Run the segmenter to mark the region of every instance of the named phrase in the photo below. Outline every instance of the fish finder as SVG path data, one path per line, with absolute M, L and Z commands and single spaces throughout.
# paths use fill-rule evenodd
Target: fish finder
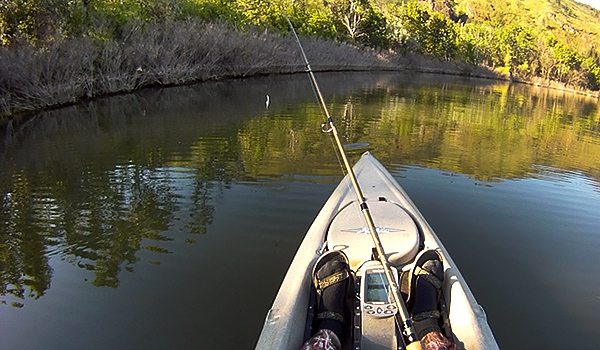
M 395 315 L 398 311 L 390 293 L 390 287 L 385 275 L 384 269 L 379 261 L 370 261 L 362 266 L 361 294 L 360 298 L 361 302 L 361 307 L 363 315 L 368 317 L 383 318 L 389 317 Z M 394 267 L 389 267 L 393 276 L 397 284 L 397 271 Z
M 367 261 L 358 270 L 357 275 L 359 278 L 360 290 L 359 294 L 360 302 L 359 312 L 360 326 L 360 344 L 358 344 L 361 350 L 378 349 L 398 349 L 398 338 L 396 334 L 395 316 L 398 310 L 390 293 L 391 287 L 386 278 L 382 264 L 378 261 Z M 398 282 L 398 273 L 395 267 L 390 267 L 390 271 L 397 284 Z

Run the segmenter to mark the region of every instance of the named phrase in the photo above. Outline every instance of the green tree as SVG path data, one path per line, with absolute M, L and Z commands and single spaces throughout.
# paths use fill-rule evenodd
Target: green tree
M 582 61 L 581 65 L 583 70 L 586 77 L 585 87 L 589 89 L 596 90 L 600 89 L 600 67 L 597 60 L 592 57 L 587 57 Z
M 553 48 L 553 57 L 557 63 L 558 70 L 558 74 L 557 78 L 562 81 L 565 81 L 567 78 L 570 70 L 578 68 L 580 61 L 577 54 L 570 49 L 565 45 L 561 43 L 557 43 Z
M 429 18 L 426 24 L 427 31 L 425 36 L 423 39 L 424 43 L 423 44 L 425 53 L 430 54 L 439 58 L 448 59 L 454 58 L 458 50 L 457 44 L 458 32 L 455 23 L 450 20 L 438 12 L 434 12 Z
M 242 17 L 237 6 L 236 1 L 230 0 L 188 0 L 182 5 L 184 14 L 188 17 L 196 17 L 204 20 L 221 21 L 225 21 L 231 23 L 241 23 Z
M 493 26 L 488 23 L 467 23 L 461 28 L 459 42 L 459 49 L 461 57 L 472 63 L 483 63 L 489 66 L 495 66 L 497 62 L 494 59 L 494 52 L 496 52 L 497 46 L 497 42 L 495 38 L 494 30 Z
M 458 46 L 457 42 L 459 37 L 457 24 L 439 12 L 435 12 L 431 13 L 417 2 L 411 1 L 403 6 L 402 19 L 402 26 L 408 34 L 409 39 L 407 43 L 414 51 L 420 52 L 440 58 L 449 59 L 455 57 L 458 51 Z
M 363 18 L 363 14 L 359 6 L 359 1 L 355 0 L 324 0 L 324 4 L 328 9 L 336 27 L 337 32 L 343 36 L 349 37 L 352 39 L 356 39 L 359 34 L 359 26 Z
M 369 46 L 382 47 L 387 47 L 390 43 L 390 37 L 386 18 L 380 10 L 368 0 L 324 0 L 323 4 L 328 11 L 337 33 L 340 37 L 349 39 Z
M 387 18 L 376 8 L 367 3 L 367 5 L 364 10 L 364 18 L 359 27 L 360 33 L 358 41 L 368 46 L 386 48 L 390 46 L 391 40 L 390 31 L 388 28 Z
M 287 9 L 283 2 L 266 0 L 238 0 L 237 3 L 241 13 L 246 19 L 247 23 L 263 27 L 272 27 L 282 31 L 287 31 L 288 27 L 288 24 L 282 12 Z
M 540 76 L 545 79 L 549 79 L 555 70 L 556 62 L 554 58 L 551 49 L 555 46 L 557 42 L 555 37 L 552 36 L 544 39 L 538 39 L 538 53 L 537 62 L 538 68 L 536 73 Z
M 12 1 L 0 1 L 0 41 L 5 45 L 21 36 L 28 41 L 35 44 L 46 38 L 53 37 L 60 35 L 63 29 L 64 22 L 62 20 L 68 8 L 68 3 L 64 1 L 54 0 L 12 0 Z
M 299 1 L 294 1 L 291 7 L 290 17 L 298 32 L 305 35 L 315 35 L 327 38 L 335 38 L 337 34 L 335 25 L 333 19 L 323 4 L 321 0 L 297 0 Z
M 425 9 L 416 1 L 410 1 L 403 6 L 400 16 L 401 16 L 401 25 L 406 33 L 406 43 L 405 43 L 409 50 L 413 50 L 419 52 L 422 50 L 422 44 L 428 35 L 427 23 L 430 17 L 429 12 Z
M 504 65 L 509 70 L 510 76 L 518 72 L 526 74 L 530 73 L 530 67 L 535 55 L 534 35 L 531 29 L 523 27 L 519 24 L 512 24 L 504 27 L 497 31 L 497 39 L 499 43 L 500 51 L 503 57 Z

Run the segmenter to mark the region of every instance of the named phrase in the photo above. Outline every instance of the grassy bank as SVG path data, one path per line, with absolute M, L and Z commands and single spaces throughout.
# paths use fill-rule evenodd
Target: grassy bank
M 305 69 L 301 61 L 297 45 L 291 35 L 285 36 L 267 31 L 249 30 L 239 30 L 225 24 L 201 22 L 197 19 L 183 22 L 163 22 L 140 26 L 130 25 L 119 40 L 98 42 L 83 38 L 55 41 L 43 48 L 35 48 L 26 44 L 0 48 L 0 115 L 8 116 L 23 112 L 55 107 L 75 103 L 82 100 L 117 93 L 130 92 L 143 87 L 161 85 L 165 86 L 187 84 L 206 80 L 248 76 L 260 74 L 276 74 L 301 72 Z M 313 37 L 302 39 L 313 70 L 408 70 L 489 77 L 495 77 L 494 73 L 484 68 L 459 64 L 412 55 L 398 55 L 388 51 L 361 48 L 348 44 Z

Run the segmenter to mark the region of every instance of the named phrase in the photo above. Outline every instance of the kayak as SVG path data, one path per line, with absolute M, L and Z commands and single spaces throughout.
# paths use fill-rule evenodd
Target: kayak
M 445 302 L 453 341 L 463 348 L 468 350 L 489 349 L 499 349 L 483 309 L 477 302 L 466 282 L 439 239 L 406 193 L 392 176 L 372 154 L 365 152 L 353 167 L 356 178 L 361 187 L 389 263 L 398 271 L 405 271 L 411 268 L 420 252 L 435 250 L 443 261 L 444 278 L 441 289 Z M 314 304 L 312 273 L 317 260 L 325 251 L 342 250 L 347 256 L 352 270 L 357 272 L 373 261 L 373 243 L 360 212 L 359 202 L 347 174 L 326 202 L 307 232 L 287 272 L 271 307 L 268 311 L 256 346 L 256 350 L 273 349 L 298 350 L 307 338 L 307 327 Z M 370 327 L 381 328 L 374 333 L 387 333 L 384 318 L 374 318 Z M 355 349 L 360 347 L 360 340 L 354 339 Z M 355 290 L 357 298 L 363 297 L 359 291 Z M 361 313 L 356 310 L 355 323 Z M 362 315 L 364 321 L 369 317 Z M 384 334 L 388 339 L 391 334 Z

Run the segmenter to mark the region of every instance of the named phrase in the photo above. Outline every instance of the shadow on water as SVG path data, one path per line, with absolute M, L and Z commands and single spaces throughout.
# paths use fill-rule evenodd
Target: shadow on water
M 175 267 L 172 276 L 193 276 L 192 261 L 199 252 L 211 256 L 221 249 L 227 249 L 228 262 L 222 265 L 251 263 L 255 275 L 269 263 L 256 258 L 261 255 L 282 260 L 268 271 L 279 278 L 262 277 L 267 295 L 255 307 L 265 312 L 299 240 L 341 172 L 329 138 L 319 132 L 323 118 L 304 74 L 217 82 L 167 89 L 149 89 L 136 94 L 112 97 L 20 119 L 4 120 L 0 128 L 0 302 L 20 308 L 48 293 L 56 272 L 69 266 L 84 272 L 86 286 L 121 288 L 126 273 L 144 275 Z M 510 179 L 543 179 L 549 172 L 584 177 L 598 193 L 600 176 L 600 113 L 597 100 L 526 86 L 463 78 L 420 75 L 369 73 L 316 74 L 341 134 L 354 160 L 367 148 L 393 170 L 410 165 L 441 170 L 443 180 L 465 175 L 484 190 Z M 203 274 L 235 290 L 237 284 L 222 277 L 233 273 L 227 267 Z M 263 314 L 252 316 L 253 328 L 246 332 L 247 342 L 255 341 Z M 238 298 L 212 290 L 205 293 L 213 298 Z M 215 218 L 228 212 L 229 227 Z M 270 247 L 254 248 L 251 238 Z M 477 263 L 465 258 L 468 272 Z M 249 279 L 241 271 L 233 281 Z M 267 213 L 274 215 L 267 220 L 256 220 Z M 149 287 L 143 284 L 133 293 L 140 293 Z M 267 94 L 271 98 L 268 110 L 265 104 Z M 283 200 L 296 203 L 288 208 Z

